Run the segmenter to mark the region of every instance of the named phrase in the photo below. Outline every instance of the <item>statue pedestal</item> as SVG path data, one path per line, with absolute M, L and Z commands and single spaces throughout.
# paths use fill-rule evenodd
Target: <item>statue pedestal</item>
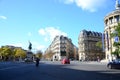
M 27 51 L 27 59 L 31 61 L 33 61 L 33 53 L 31 51 Z

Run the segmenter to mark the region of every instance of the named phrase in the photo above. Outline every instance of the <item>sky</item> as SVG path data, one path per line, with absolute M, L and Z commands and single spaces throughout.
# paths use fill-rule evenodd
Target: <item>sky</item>
M 49 46 L 53 40 L 56 35 L 62 35 L 66 36 L 71 39 L 74 45 L 78 46 L 78 38 L 81 30 L 85 30 L 84 29 L 92 31 L 104 33 L 104 17 L 109 13 L 114 10 L 115 10 L 115 0 L 0 0 L 0 46 L 11 45 L 19 47 L 21 47 L 24 49 L 28 49 L 29 44 L 29 40 L 32 44 L 32 50 L 35 51 L 40 50 L 44 52 Z

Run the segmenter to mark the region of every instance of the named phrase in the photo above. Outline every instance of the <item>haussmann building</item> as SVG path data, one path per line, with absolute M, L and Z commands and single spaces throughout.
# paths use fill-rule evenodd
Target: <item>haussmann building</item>
M 105 56 L 105 55 L 102 48 L 96 46 L 96 44 L 98 41 L 102 41 L 102 33 L 98 32 L 83 30 L 81 31 L 80 32 L 78 39 L 78 48 L 79 60 L 82 61 L 97 61 L 99 59 L 100 60 L 106 57 Z
M 76 54 L 77 56 L 77 52 L 75 53 L 75 49 L 76 51 L 77 49 L 73 44 L 71 39 L 65 36 L 61 35 L 57 36 L 56 36 L 46 51 L 46 53 L 50 51 L 52 51 L 54 54 L 52 58 L 53 61 L 59 61 L 64 58 L 69 58 L 70 59 L 75 57 L 74 53 L 75 55 Z

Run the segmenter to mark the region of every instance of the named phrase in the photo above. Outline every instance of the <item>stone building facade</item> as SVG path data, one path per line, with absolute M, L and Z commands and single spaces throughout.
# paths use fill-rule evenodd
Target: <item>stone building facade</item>
M 104 57 L 104 53 L 102 49 L 102 48 L 97 47 L 96 44 L 98 41 L 102 41 L 102 33 L 100 33 L 92 31 L 82 30 L 79 35 L 78 42 L 78 48 L 79 60 L 84 61 L 95 61 L 99 59 L 103 59 Z
M 116 0 L 115 9 L 115 10 L 111 12 L 104 17 L 104 21 L 105 29 L 104 27 L 105 41 L 105 47 L 106 59 L 107 61 L 111 61 L 111 60 L 116 58 L 117 57 L 111 54 L 115 49 L 114 45 L 113 47 L 114 39 L 115 38 L 111 38 L 110 34 L 111 36 L 111 32 L 112 34 L 115 30 L 115 26 L 118 25 L 119 21 L 120 23 L 120 5 L 118 0 Z
M 72 40 L 67 37 L 66 37 L 62 35 L 58 36 L 56 36 L 46 51 L 45 50 L 46 53 L 51 50 L 54 54 L 52 58 L 54 62 L 54 60 L 60 60 L 66 57 L 69 58 L 74 58 L 74 48 L 75 48 L 72 42 Z

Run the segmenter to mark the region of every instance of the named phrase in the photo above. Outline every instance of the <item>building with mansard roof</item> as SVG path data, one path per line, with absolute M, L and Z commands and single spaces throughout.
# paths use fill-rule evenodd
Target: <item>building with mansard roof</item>
M 66 57 L 68 58 L 74 58 L 74 51 L 76 47 L 73 45 L 72 40 L 69 38 L 65 36 L 61 35 L 60 36 L 56 36 L 48 48 L 47 48 L 47 50 L 45 51 L 46 54 L 47 52 L 52 51 L 55 54 L 53 55 L 52 60 L 60 60 Z M 77 51 L 76 51 L 76 54 L 77 54 Z M 77 49 L 76 50 L 77 50 Z
M 98 41 L 102 41 L 102 33 L 92 31 L 82 30 L 79 35 L 78 40 L 78 48 L 79 60 L 84 61 L 94 61 L 98 59 L 103 59 L 104 57 L 104 53 L 102 49 L 102 48 L 96 46 L 96 44 Z

